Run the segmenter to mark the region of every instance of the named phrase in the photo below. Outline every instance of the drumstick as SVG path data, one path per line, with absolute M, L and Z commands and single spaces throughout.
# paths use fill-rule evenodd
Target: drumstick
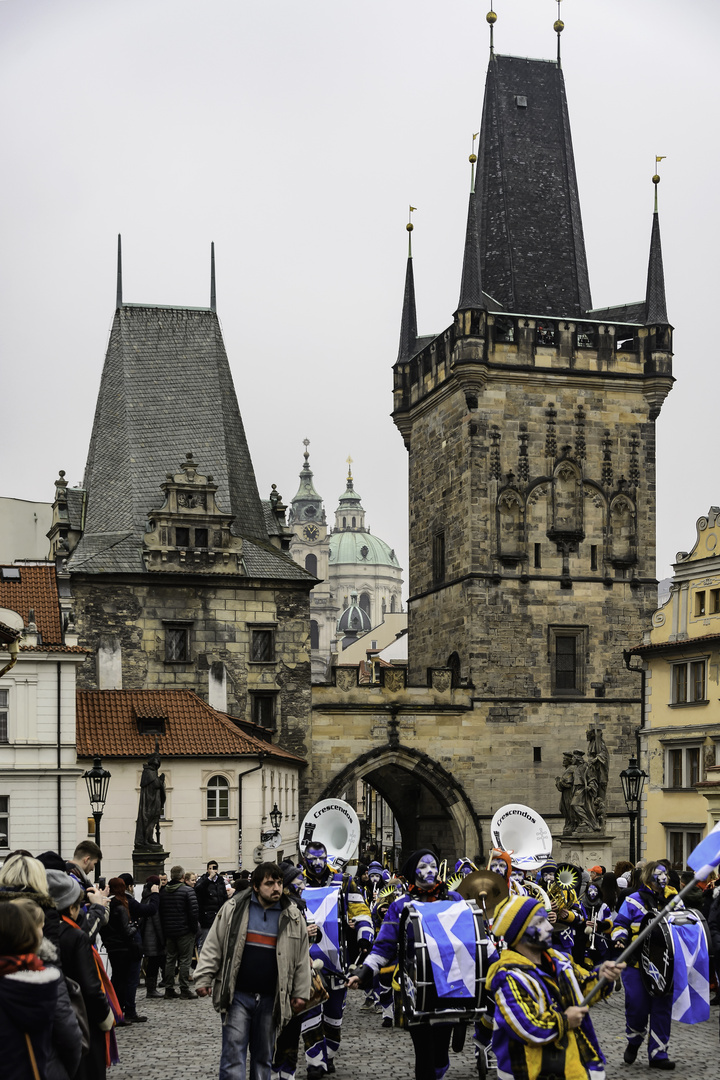
M 646 926 L 638 935 L 632 943 L 628 945 L 615 962 L 619 964 L 626 961 L 635 951 L 640 943 L 649 935 L 657 924 L 667 918 L 678 905 L 685 894 L 690 891 L 697 881 L 702 880 L 702 876 L 699 872 Z M 601 988 L 611 981 L 602 977 L 580 1003 L 580 1007 L 591 1005 L 593 999 Z

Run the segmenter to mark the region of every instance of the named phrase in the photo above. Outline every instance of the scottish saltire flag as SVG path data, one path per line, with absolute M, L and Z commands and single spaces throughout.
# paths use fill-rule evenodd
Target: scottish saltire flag
M 464 900 L 417 904 L 416 909 L 421 917 L 438 997 L 471 998 L 475 997 L 476 959 L 476 944 L 475 923 L 472 911 Z
M 303 893 L 303 899 L 307 904 L 306 916 L 309 922 L 314 922 L 320 927 L 322 934 L 318 943 L 310 944 L 310 955 L 313 960 L 320 959 L 327 973 L 343 975 L 340 942 L 340 928 L 338 916 L 339 904 L 339 887 L 330 887 L 306 888 Z
M 687 863 L 702 880 L 720 864 L 720 821 L 711 832 L 697 846 L 688 857 Z
M 685 924 L 671 923 L 670 928 L 674 943 L 674 955 L 673 996 L 672 1019 L 689 1024 L 708 1020 L 710 1016 L 709 995 L 709 958 L 706 937 L 700 920 Z

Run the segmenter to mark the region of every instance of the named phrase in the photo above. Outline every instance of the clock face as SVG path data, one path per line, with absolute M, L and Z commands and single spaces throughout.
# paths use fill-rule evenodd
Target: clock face
M 309 541 L 314 541 L 318 539 L 319 535 L 319 530 L 317 525 L 312 523 L 304 526 L 302 536 Z

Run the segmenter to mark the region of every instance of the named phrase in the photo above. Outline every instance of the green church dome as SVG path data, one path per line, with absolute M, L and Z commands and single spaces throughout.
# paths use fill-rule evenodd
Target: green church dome
M 330 552 L 329 557 L 330 564 L 382 565 L 398 568 L 399 564 L 395 551 L 381 539 L 365 531 L 339 531 L 335 530 L 329 537 Z

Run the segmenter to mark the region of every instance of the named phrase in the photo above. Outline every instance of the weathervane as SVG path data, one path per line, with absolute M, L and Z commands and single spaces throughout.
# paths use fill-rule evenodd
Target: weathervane
M 408 257 L 412 259 L 412 232 L 414 228 L 412 221 L 412 214 L 417 208 L 409 204 L 409 211 L 408 222 L 406 226 L 406 229 L 408 233 Z
M 661 179 L 657 171 L 656 171 L 652 178 L 652 181 L 655 187 L 654 202 L 654 212 L 658 213 L 658 186 Z M 661 161 L 666 159 L 666 155 L 659 156 L 656 154 L 655 159 L 656 170 Z
M 557 0 L 558 14 L 557 20 L 555 22 L 553 27 L 557 34 L 557 62 L 560 67 L 561 61 L 560 36 L 564 28 L 564 23 L 560 16 L 560 8 L 561 0 Z

